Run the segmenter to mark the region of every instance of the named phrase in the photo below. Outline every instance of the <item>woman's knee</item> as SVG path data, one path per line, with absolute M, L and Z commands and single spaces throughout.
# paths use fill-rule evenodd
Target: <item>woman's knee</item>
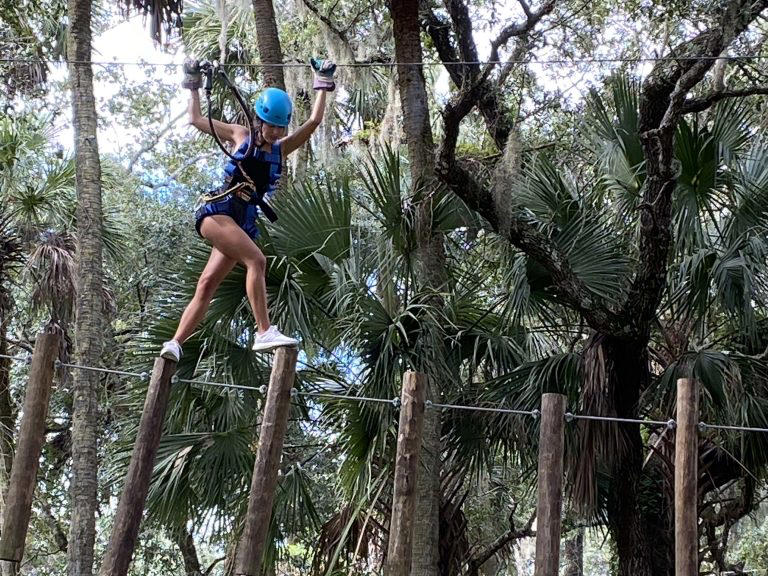
M 198 281 L 197 286 L 196 295 L 204 299 L 208 300 L 212 299 L 220 283 L 220 281 L 215 275 L 203 272 Z
M 247 268 L 256 270 L 261 273 L 265 273 L 267 261 L 263 253 L 258 249 L 251 253 L 244 259 L 244 263 Z

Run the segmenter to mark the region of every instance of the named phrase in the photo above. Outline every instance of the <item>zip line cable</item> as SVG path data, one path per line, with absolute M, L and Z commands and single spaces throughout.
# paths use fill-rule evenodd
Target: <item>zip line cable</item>
M 438 62 L 356 62 L 336 63 L 339 68 L 390 68 L 400 66 L 432 67 L 438 66 L 499 65 L 561 65 L 627 63 L 671 62 L 690 61 L 735 61 L 768 59 L 768 55 L 754 54 L 739 56 L 690 56 L 638 57 L 574 58 L 491 60 Z M 7 58 L 0 58 L 0 63 L 59 64 L 106 66 L 175 67 L 181 64 L 146 61 L 116 61 L 70 60 L 71 61 L 27 58 Z M 221 68 L 310 68 L 309 64 L 298 62 L 285 62 L 272 64 L 256 63 L 218 63 Z
M 568 423 L 577 420 L 634 424 L 651 427 L 664 427 L 675 430 L 677 423 L 673 418 L 665 421 L 578 414 L 568 412 L 563 416 Z M 537 408 L 529 411 L 515 409 L 480 406 L 437 403 L 428 400 L 424 404 L 428 408 L 483 412 L 528 416 L 539 419 L 541 413 Z M 400 405 L 400 398 L 381 398 L 349 395 L 331 392 L 301 391 L 292 387 L 291 398 L 300 396 L 373 403 L 390 404 L 397 409 Z M 253 391 L 265 396 L 269 387 L 265 385 L 255 387 L 229 383 L 179 378 L 175 375 L 171 377 L 171 383 L 186 383 L 221 388 Z M 60 362 L 56 359 L 55 366 L 131 377 L 146 381 L 149 376 L 147 372 L 133 372 Z M 698 426 L 702 432 L 708 429 L 717 430 L 768 433 L 768 428 L 711 424 L 699 421 Z M 0 358 L 31 364 L 32 355 L 19 356 L 0 354 Z M 309 364 L 303 363 L 308 369 L 313 368 Z

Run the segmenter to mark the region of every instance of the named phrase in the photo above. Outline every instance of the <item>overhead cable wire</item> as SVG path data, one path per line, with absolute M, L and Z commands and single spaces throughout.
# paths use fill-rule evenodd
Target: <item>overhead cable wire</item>
M 727 56 L 694 56 L 634 57 L 574 58 L 528 59 L 460 61 L 395 62 L 353 62 L 337 63 L 337 67 L 348 68 L 372 68 L 376 67 L 391 68 L 399 66 L 429 67 L 436 66 L 505 65 L 564 65 L 587 64 L 637 63 L 694 61 L 736 61 L 768 59 L 768 55 L 752 54 L 751 55 Z M 167 63 L 141 60 L 137 61 L 55 60 L 45 59 L 4 57 L 0 59 L 0 63 L 63 64 L 103 66 L 136 66 L 157 67 L 180 66 L 180 64 L 171 62 Z M 309 64 L 299 62 L 268 63 L 219 63 L 219 67 L 232 68 L 310 68 Z

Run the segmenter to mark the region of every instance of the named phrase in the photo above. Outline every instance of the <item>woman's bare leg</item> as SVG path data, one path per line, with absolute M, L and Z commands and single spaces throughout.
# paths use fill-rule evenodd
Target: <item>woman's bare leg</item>
M 180 345 L 192 334 L 204 317 L 215 293 L 222 281 L 236 265 L 237 260 L 226 256 L 214 246 L 212 250 L 208 261 L 198 281 L 195 294 L 183 313 L 174 337 Z
M 266 269 L 266 258 L 250 237 L 228 216 L 214 215 L 204 219 L 200 227 L 202 235 L 213 244 L 215 248 L 224 254 L 230 259 L 242 262 L 246 269 L 246 291 L 257 325 L 258 333 L 263 333 L 270 327 L 270 323 L 268 314 L 265 275 Z

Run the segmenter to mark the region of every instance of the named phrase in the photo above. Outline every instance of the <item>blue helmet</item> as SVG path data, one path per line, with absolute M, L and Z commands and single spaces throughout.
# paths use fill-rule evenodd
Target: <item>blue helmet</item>
M 271 87 L 264 90 L 257 99 L 255 105 L 255 110 L 258 117 L 263 121 L 269 124 L 282 127 L 287 127 L 290 122 L 292 111 L 292 103 L 288 94 L 284 91 L 277 88 Z

